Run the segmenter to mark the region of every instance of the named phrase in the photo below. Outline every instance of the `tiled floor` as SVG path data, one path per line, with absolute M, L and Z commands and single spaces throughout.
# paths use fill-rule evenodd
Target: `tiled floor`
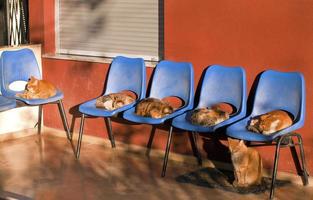
M 50 200 L 73 199 L 77 200 L 84 199 L 89 200 L 97 199 L 158 200 L 194 199 L 238 200 L 245 199 L 268 199 L 268 191 L 262 192 L 258 194 L 241 194 L 222 188 L 210 183 L 215 178 L 209 174 L 215 170 L 171 161 L 168 166 L 167 176 L 161 179 L 160 175 L 162 164 L 162 160 L 155 157 L 148 158 L 144 156 L 132 153 L 126 152 L 120 148 L 112 149 L 109 146 L 83 143 L 80 160 L 78 162 L 74 157 L 72 147 L 70 143 L 64 138 L 58 137 L 43 133 L 41 137 L 37 135 L 30 136 L 0 143 L 0 181 L 1 197 L 5 199 L 31 199 Z M 287 183 L 277 188 L 276 193 L 276 199 L 301 200 L 313 200 L 313 186 L 304 187 Z

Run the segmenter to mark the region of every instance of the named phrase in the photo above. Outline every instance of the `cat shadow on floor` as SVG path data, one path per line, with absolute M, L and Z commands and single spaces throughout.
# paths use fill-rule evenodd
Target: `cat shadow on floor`
M 236 193 L 245 194 L 253 193 L 256 194 L 263 193 L 270 190 L 271 184 L 271 178 L 263 177 L 260 185 L 256 186 L 252 186 L 245 188 L 238 188 L 233 186 L 232 183 L 235 179 L 232 171 L 225 170 L 221 170 L 216 168 L 207 167 L 176 177 L 175 180 L 180 183 L 191 184 L 203 187 L 219 189 Z M 276 187 L 281 187 L 291 183 L 290 181 L 276 180 Z

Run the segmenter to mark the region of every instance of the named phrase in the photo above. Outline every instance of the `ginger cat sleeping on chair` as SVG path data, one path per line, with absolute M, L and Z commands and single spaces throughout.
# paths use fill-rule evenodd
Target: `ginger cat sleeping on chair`
M 39 80 L 32 76 L 31 76 L 27 84 L 26 83 L 25 91 L 22 93 L 16 94 L 17 97 L 25 98 L 26 99 L 43 99 L 51 97 L 55 95 L 57 91 L 54 85 L 49 82 L 45 80 Z
M 247 128 L 249 130 L 254 132 L 261 133 L 265 135 L 269 135 L 276 132 L 286 128 L 292 125 L 293 122 L 291 118 L 288 113 L 282 110 L 275 110 L 256 117 L 250 120 L 250 122 Z
M 262 159 L 258 151 L 255 149 L 249 147 L 249 148 L 244 144 L 243 140 L 240 140 L 228 138 L 229 148 L 229 149 L 231 153 L 231 159 L 234 167 L 234 171 L 235 179 L 233 183 L 234 187 L 247 187 L 256 185 L 260 185 L 262 180 L 262 174 L 263 168 Z

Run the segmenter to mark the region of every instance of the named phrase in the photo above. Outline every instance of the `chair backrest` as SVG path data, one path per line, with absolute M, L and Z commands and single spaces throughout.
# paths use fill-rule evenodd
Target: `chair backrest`
M 149 97 L 153 97 L 161 99 L 165 97 L 174 96 L 179 98 L 184 101 L 184 106 L 191 108 L 193 105 L 194 81 L 194 74 L 192 64 L 187 62 L 177 62 L 162 60 L 156 67 L 153 76 Z
M 240 67 L 225 67 L 218 65 L 213 65 L 206 69 L 204 77 L 202 83 L 200 93 L 199 102 L 196 108 L 209 107 L 217 103 L 224 102 L 230 104 L 236 108 L 236 113 L 242 112 L 246 112 L 246 77 L 244 69 Z
M 279 109 L 287 111 L 293 115 L 296 121 L 300 120 L 304 120 L 305 108 L 305 87 L 304 78 L 302 74 L 297 72 L 280 72 L 269 70 L 262 73 L 259 80 L 256 90 L 253 105 L 252 116 L 263 114 L 270 111 L 274 110 Z
M 117 56 L 112 62 L 109 71 L 106 88 L 105 93 L 106 94 L 117 92 L 120 92 L 124 90 L 128 90 L 133 92 L 137 94 L 137 99 L 141 99 L 145 97 L 146 77 L 146 70 L 144 60 L 141 58 L 129 58 L 121 56 Z
M 9 89 L 9 85 L 13 82 L 18 81 L 28 81 L 31 75 L 41 80 L 41 76 L 39 67 L 35 56 L 32 50 L 27 48 L 24 49 L 11 51 L 3 51 L 1 55 L 0 70 L 1 68 L 1 93 L 5 96 L 10 96 L 11 93 Z

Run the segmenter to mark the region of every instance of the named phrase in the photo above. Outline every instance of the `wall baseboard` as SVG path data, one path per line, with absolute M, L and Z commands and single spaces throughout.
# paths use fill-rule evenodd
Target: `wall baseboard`
M 37 128 L 29 128 L 31 129 L 26 129 L 21 131 L 5 133 L 6 134 L 0 134 L 0 142 L 2 142 L 16 139 L 25 137 L 37 134 Z

